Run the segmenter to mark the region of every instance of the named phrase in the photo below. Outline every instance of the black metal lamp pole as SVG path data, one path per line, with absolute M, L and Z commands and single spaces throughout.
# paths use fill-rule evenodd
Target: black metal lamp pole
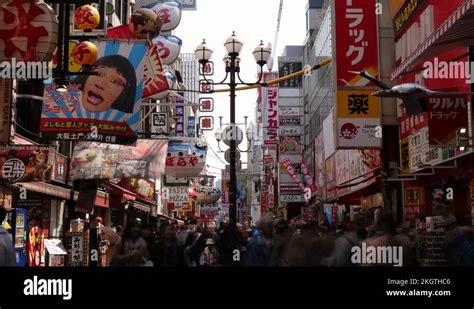
M 258 81 L 250 84 L 243 82 L 240 76 L 240 59 L 238 58 L 240 50 L 243 44 L 235 36 L 234 32 L 231 37 L 224 44 L 229 54 L 224 58 L 226 65 L 226 75 L 222 81 L 218 83 L 214 83 L 207 80 L 205 75 L 202 76 L 206 83 L 214 85 L 225 85 L 229 87 L 230 95 L 230 123 L 232 137 L 228 138 L 230 150 L 230 158 L 229 162 L 230 166 L 229 203 L 229 230 L 227 247 L 232 249 L 231 258 L 233 255 L 234 250 L 238 248 L 237 230 L 236 226 L 237 222 L 237 178 L 236 176 L 237 132 L 235 116 L 235 102 L 237 86 L 242 85 L 252 86 L 259 85 L 263 77 L 263 68 L 271 54 L 271 50 L 263 46 L 263 41 L 253 52 L 256 61 L 260 68 L 260 75 Z M 200 64 L 204 67 L 209 60 L 213 53 L 211 49 L 207 47 L 205 39 L 202 44 L 195 49 L 195 54 Z M 226 82 L 228 75 L 230 75 L 230 81 Z M 237 77 L 239 82 L 235 81 Z M 235 264 L 235 261 L 229 264 Z

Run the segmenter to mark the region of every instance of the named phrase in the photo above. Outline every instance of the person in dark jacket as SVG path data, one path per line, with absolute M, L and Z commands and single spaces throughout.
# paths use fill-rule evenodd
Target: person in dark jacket
M 5 219 L 7 214 L 6 209 L 0 206 L 0 267 L 7 266 L 17 266 L 15 249 L 10 235 L 6 229 L 1 225 Z
M 147 247 L 147 251 L 150 253 L 154 245 L 156 240 L 155 235 L 154 228 L 153 230 L 153 225 L 149 223 L 143 223 L 141 226 L 141 237 L 145 240 Z
M 182 247 L 178 245 L 175 232 L 174 227 L 169 224 L 165 223 L 160 226 L 159 235 L 160 233 L 160 239 L 153 247 L 151 251 L 151 260 L 155 267 L 184 267 L 185 265 L 184 251 Z

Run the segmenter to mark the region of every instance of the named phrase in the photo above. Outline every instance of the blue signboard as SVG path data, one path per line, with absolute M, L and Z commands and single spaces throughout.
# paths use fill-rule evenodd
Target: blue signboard
M 188 116 L 188 122 L 187 131 L 188 137 L 196 137 L 195 126 L 195 116 Z
M 184 137 L 184 98 L 183 100 L 184 93 L 182 92 L 178 92 L 179 97 L 178 95 L 176 98 L 176 116 L 178 117 L 176 121 L 176 136 L 180 137 Z

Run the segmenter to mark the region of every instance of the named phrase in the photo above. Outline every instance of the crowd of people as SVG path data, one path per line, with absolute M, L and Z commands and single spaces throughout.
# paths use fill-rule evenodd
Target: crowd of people
M 413 238 L 406 229 L 397 228 L 396 221 L 390 212 L 382 211 L 377 214 L 373 225 L 368 226 L 359 220 L 343 226 L 339 226 L 337 230 L 331 230 L 327 224 L 320 224 L 314 221 L 302 226 L 293 226 L 283 219 L 276 219 L 272 213 L 267 213 L 260 219 L 255 227 L 250 227 L 237 223 L 236 229 L 223 222 L 218 228 L 212 227 L 204 228 L 195 221 L 179 225 L 163 222 L 157 231 L 154 225 L 130 221 L 123 230 L 118 226 L 111 234 L 109 227 L 105 227 L 99 222 L 99 234 L 109 234 L 106 253 L 108 266 L 201 267 L 232 266 L 370 266 L 353 259 L 354 248 L 364 246 L 373 248 L 382 247 L 391 247 L 402 248 L 402 266 L 422 265 L 418 260 Z M 447 201 L 439 198 L 434 204 L 436 213 L 443 219 L 441 223 L 445 231 L 445 253 L 453 260 L 453 265 L 466 266 L 474 266 L 474 239 L 472 230 L 459 227 Z M 8 232 L 0 225 L 0 266 L 15 266 L 15 252 Z M 6 211 L 0 206 L 0 223 L 5 219 Z M 380 265 L 375 262 L 369 265 Z M 113 234 L 117 237 L 109 237 Z
M 402 247 L 402 266 L 412 266 L 419 265 L 413 238 L 406 230 L 397 229 L 396 221 L 390 212 L 380 212 L 374 225 L 368 227 L 356 222 L 339 227 L 336 231 L 330 231 L 327 227 L 313 222 L 304 226 L 294 227 L 285 220 L 277 220 L 270 212 L 260 219 L 256 227 L 248 228 L 238 223 L 233 247 L 230 241 L 230 227 L 223 222 L 219 228 L 204 228 L 194 222 L 178 226 L 166 223 L 161 225 L 156 238 L 150 225 L 139 226 L 136 222 L 130 222 L 125 228 L 120 246 L 111 261 L 110 265 L 144 265 L 160 267 L 175 266 L 324 266 L 369 266 L 367 263 L 359 263 L 353 260 L 353 248 L 364 243 L 368 247 Z M 474 266 L 474 242 L 463 229 L 455 225 L 451 213 L 441 210 L 440 214 L 444 219 L 446 231 L 445 251 L 452 259 L 453 265 Z M 370 265 L 382 265 L 376 263 Z

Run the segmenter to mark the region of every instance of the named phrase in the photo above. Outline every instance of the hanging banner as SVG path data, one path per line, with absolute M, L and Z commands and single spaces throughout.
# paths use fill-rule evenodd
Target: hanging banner
M 147 51 L 147 58 L 144 66 L 143 89 L 142 98 L 144 99 L 159 94 L 166 93 L 169 89 L 169 85 L 167 79 L 167 77 L 160 58 L 158 48 L 157 46 L 148 46 Z
M 133 144 L 137 138 L 137 134 L 140 124 L 140 113 L 146 45 L 144 41 L 125 42 L 113 41 L 93 41 L 98 50 L 98 61 L 89 69 L 96 75 L 79 75 L 67 85 L 67 92 L 58 92 L 55 84 L 45 83 L 45 98 L 42 110 L 40 129 L 43 138 L 54 140 L 91 140 L 109 143 L 124 144 Z
M 303 184 L 297 176 L 297 175 L 295 172 L 293 165 L 288 157 L 282 160 L 284 161 L 281 161 L 287 171 L 290 176 L 294 181 L 300 188 L 303 192 L 305 188 Z
M 410 221 L 414 221 L 420 218 L 420 208 L 424 208 L 425 204 L 424 193 L 424 187 L 404 187 L 404 220 Z
M 11 124 L 10 126 L 11 117 L 11 113 L 13 97 L 13 89 L 12 87 L 13 83 L 13 79 L 5 79 L 1 78 L 0 81 L 0 96 L 2 97 L 2 101 L 0 103 L 0 143 L 8 143 L 10 139 L 10 132 Z
M 54 163 L 54 155 L 57 147 L 51 146 L 16 145 L 14 146 L 5 145 L 7 146 L 0 146 L 0 164 L 1 168 L 0 173 L 0 177 L 10 182 L 25 182 L 44 181 L 48 180 Z
M 114 145 L 92 142 L 79 142 L 75 144 L 73 155 L 71 162 L 71 176 L 72 180 L 87 179 L 133 178 L 139 178 L 143 179 L 150 178 L 160 178 L 164 172 L 168 142 L 163 140 L 138 140 L 136 146 L 130 146 Z
M 315 152 L 315 180 L 317 188 L 316 196 L 320 198 L 325 198 L 326 180 L 325 158 L 324 149 L 324 131 L 321 131 L 314 141 Z
M 28 257 L 29 267 L 45 267 L 45 253 L 44 240 L 45 236 L 44 231 L 38 226 L 34 226 L 29 230 L 28 235 L 27 247 L 28 253 Z
M 196 137 L 195 122 L 195 116 L 188 116 L 188 119 L 187 124 L 188 122 L 187 129 L 187 136 L 190 137 Z
M 310 188 L 311 189 L 311 193 L 312 195 L 316 194 L 317 190 L 317 187 L 312 176 L 309 168 L 303 156 L 301 154 L 301 161 L 300 159 L 302 174 L 303 174 L 306 186 Z
M 261 95 L 263 107 L 262 116 L 263 122 L 264 144 L 269 145 L 274 145 L 278 144 L 278 130 L 279 126 L 278 119 L 279 121 L 278 112 L 278 84 L 270 86 L 261 89 Z M 263 80 L 266 81 L 278 78 L 278 73 L 274 72 L 270 72 L 268 73 L 264 73 Z

